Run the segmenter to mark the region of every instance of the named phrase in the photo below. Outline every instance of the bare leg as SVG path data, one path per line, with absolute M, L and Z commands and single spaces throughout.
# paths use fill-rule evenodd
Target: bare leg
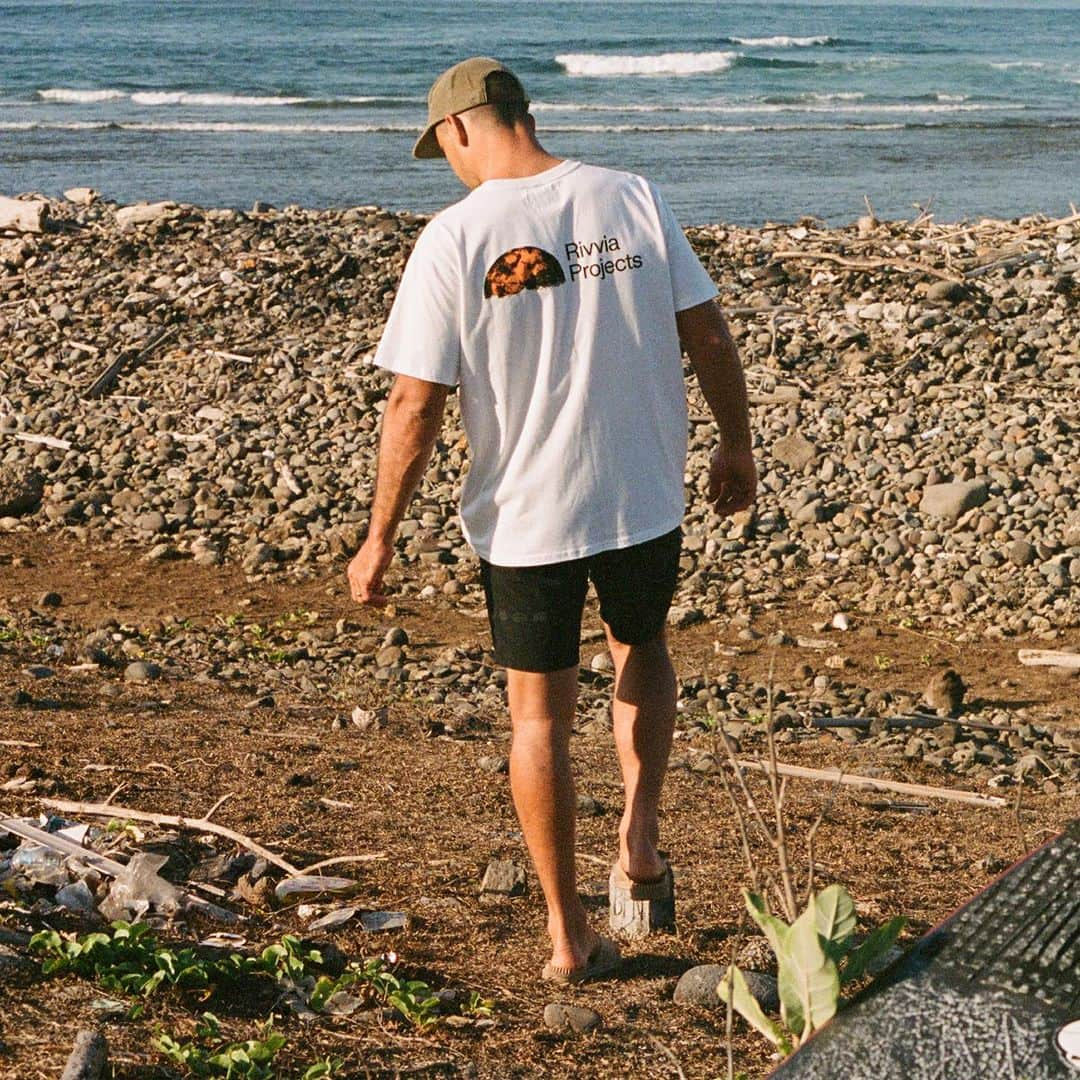
M 510 779 L 515 808 L 548 906 L 548 927 L 553 949 L 551 963 L 559 968 L 574 968 L 585 964 L 599 937 L 589 928 L 585 911 L 576 890 L 575 845 L 576 811 L 574 784 L 570 766 L 569 741 L 578 689 L 577 666 L 548 674 L 531 673 L 508 668 L 508 694 L 513 733 L 510 760 Z
M 642 645 L 627 645 L 614 639 L 609 628 L 605 627 L 616 673 L 613 712 L 614 735 L 624 782 L 625 808 L 620 827 L 620 866 L 633 881 L 655 880 L 663 874 L 665 865 L 658 853 L 659 834 L 658 807 L 673 738 L 676 697 L 676 680 L 664 633 Z

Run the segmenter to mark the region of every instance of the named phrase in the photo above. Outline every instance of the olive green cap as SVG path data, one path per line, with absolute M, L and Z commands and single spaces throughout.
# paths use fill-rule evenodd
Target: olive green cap
M 488 95 L 487 77 L 496 72 L 503 72 L 518 80 L 505 65 L 489 57 L 473 57 L 460 62 L 442 73 L 433 84 L 428 95 L 428 123 L 413 149 L 413 157 L 420 159 L 444 157 L 435 135 L 435 127 L 449 115 L 455 115 L 480 106 L 492 103 Z M 521 99 L 527 106 L 528 102 L 522 87 Z

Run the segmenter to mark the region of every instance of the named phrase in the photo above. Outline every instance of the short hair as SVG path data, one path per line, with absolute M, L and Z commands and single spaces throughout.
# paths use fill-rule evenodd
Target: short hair
M 489 105 L 493 107 L 496 120 L 499 125 L 512 128 L 527 117 L 529 112 L 529 103 L 521 82 L 510 71 L 493 71 L 486 76 L 485 83 Z

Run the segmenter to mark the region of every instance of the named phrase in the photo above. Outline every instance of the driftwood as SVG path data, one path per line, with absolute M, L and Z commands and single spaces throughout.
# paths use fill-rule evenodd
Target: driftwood
M 120 373 L 127 364 L 137 365 L 156 349 L 176 335 L 178 331 L 178 327 L 171 327 L 162 330 L 152 338 L 150 342 L 137 352 L 133 357 L 129 355 L 129 351 L 123 351 L 98 377 L 86 392 L 86 398 L 97 398 L 108 392 L 115 384 Z
M 1008 805 L 1007 800 L 994 796 L 985 796 L 961 790 L 860 776 L 846 773 L 839 769 L 816 769 L 777 762 L 776 773 L 782 776 L 825 781 L 836 784 L 864 789 L 924 796 L 988 807 L 1004 807 Z M 767 774 L 771 772 L 771 766 L 765 762 L 740 760 L 736 762 L 739 768 L 763 772 Z
M 99 1032 L 91 1030 L 83 1030 L 78 1033 L 73 1048 L 60 1080 L 99 1080 L 103 1076 L 108 1063 L 108 1046 L 105 1037 Z
M 64 800 L 43 800 L 43 805 L 63 813 L 101 817 L 119 820 L 132 820 L 198 832 L 209 832 L 229 839 L 283 870 L 291 877 L 304 872 L 243 834 L 210 821 L 205 817 L 185 817 L 147 812 L 113 804 L 99 803 L 87 803 Z
M 18 440 L 48 447 L 53 449 L 66 450 L 70 449 L 72 445 L 70 441 L 51 436 L 29 433 L 17 432 L 13 435 Z
M 987 722 L 955 717 L 943 717 L 919 713 L 908 715 L 876 718 L 866 717 L 819 717 L 810 719 L 808 723 L 810 727 L 827 729 L 840 728 L 851 728 L 868 731 L 875 722 L 883 723 L 888 730 L 905 729 L 933 729 L 948 724 L 979 731 L 1008 733 L 1020 730 L 1012 725 L 998 725 Z
M 1080 669 L 1080 653 L 1044 650 L 1023 649 L 1018 652 L 1019 662 L 1026 666 L 1050 666 L 1068 669 Z
M 0 230 L 39 233 L 43 231 L 45 220 L 48 214 L 48 204 L 43 200 L 21 200 L 0 196 Z
M 940 270 L 932 266 L 916 261 L 894 258 L 850 259 L 833 253 L 821 251 L 792 251 L 771 252 L 772 259 L 801 259 L 822 260 L 832 262 L 847 269 L 868 270 L 887 268 L 912 273 L 925 273 L 943 280 L 959 284 L 963 283 L 963 277 L 953 273 Z

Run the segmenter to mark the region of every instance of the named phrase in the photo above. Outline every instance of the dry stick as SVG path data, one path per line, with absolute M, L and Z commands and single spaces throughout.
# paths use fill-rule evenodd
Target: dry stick
M 660 1039 L 655 1036 L 650 1034 L 648 1038 L 670 1061 L 674 1067 L 680 1080 L 687 1080 L 686 1075 L 678 1059 L 675 1055 Z
M 725 772 L 721 768 L 719 775 L 723 789 L 735 812 L 738 824 L 743 854 L 750 872 L 751 884 L 755 893 L 760 893 L 760 876 L 750 848 L 745 818 L 741 808 L 729 783 Z M 725 743 L 731 762 L 735 761 L 733 751 L 725 738 Z
M 726 1004 L 725 1029 L 727 1066 L 727 1080 L 734 1080 L 734 1060 L 732 1039 L 734 1011 L 733 1002 L 733 987 L 735 967 L 735 963 L 741 943 L 745 926 L 746 914 L 745 910 L 741 913 L 739 924 L 733 944 L 727 973 L 725 977 L 728 990 Z
M 208 832 L 223 836 L 244 847 L 293 876 L 300 875 L 304 872 L 241 833 L 201 818 L 190 818 L 146 812 L 120 806 L 96 803 L 87 803 L 65 800 L 43 800 L 43 805 L 61 812 L 112 818 L 123 818 L 194 831 Z
M 33 749 L 42 748 L 43 744 L 37 742 L 33 742 L 17 740 L 0 740 L 0 746 L 14 748 Z
M 846 774 L 839 770 L 818 769 L 781 763 L 777 763 L 776 770 L 779 775 L 804 779 L 831 781 L 846 786 L 886 792 L 895 792 L 912 795 L 920 795 L 985 807 L 1001 808 L 1008 805 L 1007 800 L 994 796 L 985 796 L 962 790 L 873 778 L 852 774 Z M 768 773 L 770 767 L 759 761 L 736 760 L 737 769 L 751 769 Z
M 385 859 L 387 856 L 385 852 L 379 852 L 360 855 L 335 857 L 318 862 L 288 875 L 289 877 L 304 876 L 310 875 L 314 872 L 330 866 L 351 863 L 363 863 Z
M 230 792 L 221 797 L 207 813 L 203 816 L 203 820 L 209 821 L 216 811 L 228 800 L 233 797 L 234 793 Z
M 808 832 L 807 845 L 808 877 L 806 893 L 806 903 L 809 907 L 813 893 L 815 870 L 815 851 L 814 846 L 817 832 L 825 817 L 831 808 L 840 786 L 841 786 L 839 777 L 831 790 L 825 804 Z M 842 765 L 840 776 L 844 776 Z
M 925 273 L 946 281 L 962 284 L 963 278 L 928 265 L 908 260 L 884 258 L 853 260 L 829 252 L 815 251 L 782 251 L 771 254 L 774 259 L 817 259 L 833 262 L 847 269 L 866 270 L 889 268 L 914 273 Z
M 767 773 L 770 791 L 772 796 L 776 825 L 775 845 L 785 906 L 789 922 L 793 923 L 798 916 L 798 910 L 791 870 L 784 821 L 784 807 L 786 791 L 786 781 L 778 781 L 776 748 L 773 728 L 775 713 L 774 690 L 775 652 L 771 659 L 768 673 L 766 730 L 770 767 Z

